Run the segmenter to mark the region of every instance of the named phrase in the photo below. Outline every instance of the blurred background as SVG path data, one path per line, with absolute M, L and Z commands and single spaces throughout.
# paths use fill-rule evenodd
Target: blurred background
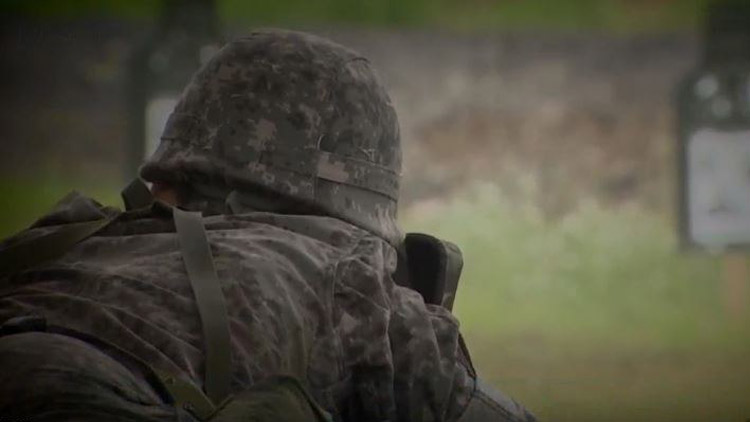
M 305 30 L 329 37 L 368 56 L 389 89 L 400 117 L 405 159 L 401 220 L 407 231 L 427 231 L 456 242 L 463 250 L 466 264 L 455 309 L 481 375 L 549 421 L 750 421 L 750 277 L 744 253 L 681 247 L 679 211 L 684 208 L 681 147 L 691 117 L 681 114 L 694 81 L 706 66 L 706 0 L 328 0 L 316 2 L 305 0 L 165 0 L 1 0 L 0 5 L 0 85 L 0 237 L 26 227 L 74 187 L 109 204 L 119 204 L 118 194 L 160 128 L 175 96 L 194 69 L 224 40 L 267 26 Z M 750 84 L 737 88 L 750 103 Z

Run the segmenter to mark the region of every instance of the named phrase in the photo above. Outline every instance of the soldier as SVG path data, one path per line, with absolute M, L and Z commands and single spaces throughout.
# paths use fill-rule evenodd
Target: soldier
M 405 262 L 404 238 L 396 223 L 401 157 L 398 123 L 392 104 L 366 59 L 351 50 L 312 35 L 276 30 L 257 32 L 228 44 L 194 76 L 166 125 L 159 148 L 140 170 L 142 178 L 152 183 L 153 200 L 135 183 L 125 196 L 129 211 L 122 213 L 74 193 L 28 230 L 4 242 L 0 254 L 0 322 L 4 322 L 0 339 L 0 415 L 15 420 L 101 419 L 120 420 L 249 420 L 259 396 L 275 397 L 267 407 L 279 407 L 281 395 L 301 405 L 297 416 L 281 412 L 280 420 L 393 421 L 525 421 L 534 419 L 521 406 L 477 380 L 452 313 L 439 303 L 431 304 L 396 269 Z

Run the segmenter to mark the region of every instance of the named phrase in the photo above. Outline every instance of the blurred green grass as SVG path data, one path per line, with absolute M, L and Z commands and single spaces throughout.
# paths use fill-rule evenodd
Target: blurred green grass
M 747 330 L 750 320 L 728 318 L 720 302 L 721 264 L 716 257 L 678 252 L 671 221 L 636 208 L 607 209 L 585 202 L 575 213 L 555 222 L 545 220 L 541 211 L 524 198 L 510 199 L 493 186 L 480 185 L 454 198 L 405 207 L 402 217 L 406 230 L 431 232 L 455 242 L 463 249 L 466 263 L 455 309 L 480 374 L 532 409 L 544 421 L 746 421 L 750 416 L 750 336 Z M 35 181 L 4 179 L 0 184 L 0 196 L 7 201 L 0 213 L 0 237 L 16 231 L 36 219 L 74 186 L 108 204 L 119 204 L 116 185 L 93 180 L 73 182 L 50 177 Z
M 217 0 L 220 15 L 225 22 L 232 25 L 246 24 L 257 25 L 328 25 L 332 24 L 379 26 L 435 27 L 466 29 L 487 29 L 498 28 L 639 31 L 696 28 L 702 17 L 706 0 L 508 0 L 502 1 L 464 0 L 322 0 L 318 1 L 298 0 L 273 1 L 261 0 Z M 82 17 L 103 16 L 150 21 L 158 14 L 159 3 L 151 0 L 110 0 L 106 1 L 86 0 L 0 0 L 0 10 L 45 18 L 66 19 Z
M 458 244 L 465 254 L 465 267 L 455 308 L 479 372 L 537 412 L 543 420 L 566 421 L 743 421 L 750 417 L 750 338 L 747 329 L 749 318 L 728 318 L 720 300 L 721 266 L 717 257 L 679 253 L 670 220 L 633 208 L 607 209 L 585 202 L 576 212 L 559 221 L 550 222 L 528 201 L 510 200 L 494 187 L 480 186 L 458 198 L 409 209 L 403 215 L 407 230 L 435 233 Z

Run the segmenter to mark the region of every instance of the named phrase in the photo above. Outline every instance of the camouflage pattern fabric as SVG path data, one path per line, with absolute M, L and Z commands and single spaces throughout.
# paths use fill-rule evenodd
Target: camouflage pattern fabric
M 310 203 L 324 209 L 326 214 L 335 216 L 374 233 L 395 245 L 402 239 L 396 223 L 396 214 L 401 166 L 401 151 L 397 118 L 388 96 L 365 58 L 342 46 L 312 35 L 288 31 L 273 30 L 257 32 L 228 44 L 194 76 L 167 123 L 159 148 L 140 171 L 144 179 L 192 186 L 197 183 L 222 185 L 241 194 L 256 192 L 260 189 Z
M 381 238 L 335 218 L 257 212 L 238 215 L 218 215 L 205 219 L 216 267 L 227 302 L 232 340 L 233 392 L 239 392 L 275 375 L 286 374 L 305 381 L 318 402 L 339 421 L 430 421 L 455 420 L 467 404 L 475 382 L 459 359 L 458 322 L 445 308 L 425 305 L 418 293 L 394 284 L 391 277 L 396 261 L 395 249 Z M 181 258 L 171 219 L 135 213 L 76 246 L 58 260 L 0 279 L 0 323 L 16 316 L 38 314 L 50 322 L 93 335 L 116 345 L 157 367 L 183 376 L 202 385 L 203 363 L 200 321 Z M 52 225 L 95 219 L 108 211 L 83 196 L 71 196 L 35 227 L 21 234 L 19 238 L 32 238 L 49 231 Z M 0 373 L 7 370 L 4 360 Z M 0 247 L 15 242 L 12 238 Z
M 145 380 L 117 361 L 88 344 L 69 336 L 45 333 L 31 332 L 0 337 L 0 415 L 3 420 L 50 422 L 77 420 L 82 421 L 149 422 L 166 421 L 194 421 L 186 412 L 165 404 Z
M 467 421 L 531 421 L 521 407 L 478 390 L 474 372 L 463 355 L 456 319 L 443 307 L 426 304 L 417 292 L 393 283 L 397 249 L 402 239 L 396 220 L 401 154 L 397 120 L 392 105 L 365 58 L 343 47 L 310 35 L 285 31 L 261 31 L 227 45 L 193 78 L 169 120 L 159 148 L 140 171 L 144 179 L 180 187 L 183 207 L 212 215 L 204 220 L 221 287 L 227 303 L 231 337 L 232 391 L 238 393 L 279 374 L 304 380 L 317 401 L 339 421 L 456 421 L 467 409 L 479 417 Z M 159 369 L 202 384 L 204 370 L 203 341 L 199 316 L 170 216 L 154 207 L 129 213 L 53 261 L 0 278 L 0 323 L 22 315 L 40 314 L 53 324 L 77 330 L 118 346 Z M 0 248 L 48 233 L 59 225 L 99 219 L 114 212 L 81 195 L 71 195 L 32 228 L 3 243 Z M 36 367 L 15 368 L 10 360 L 2 360 L 0 371 L 20 380 L 5 392 L 22 396 L 34 390 Z M 117 378 L 107 382 L 101 371 L 90 377 L 106 389 L 120 393 L 101 396 L 113 407 L 129 393 L 120 390 Z M 90 376 L 78 361 L 69 374 L 44 378 L 54 391 L 64 391 L 78 369 L 81 376 Z M 63 356 L 73 352 L 61 345 L 59 352 L 34 337 L 27 346 Z M 103 358 L 88 354 L 93 363 Z

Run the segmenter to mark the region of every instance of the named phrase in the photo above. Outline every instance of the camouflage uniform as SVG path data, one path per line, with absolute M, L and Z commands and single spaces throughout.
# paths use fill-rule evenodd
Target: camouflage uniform
M 364 59 L 352 51 L 316 37 L 292 32 L 265 31 L 229 44 L 195 76 L 167 124 L 160 148 L 141 170 L 144 179 L 182 186 L 183 207 L 204 211 L 208 238 L 227 307 L 231 335 L 232 391 L 236 393 L 279 372 L 304 380 L 319 403 L 341 421 L 455 421 L 469 408 L 468 420 L 532 420 L 520 406 L 502 397 L 494 399 L 480 388 L 460 346 L 458 323 L 446 308 L 425 304 L 419 293 L 393 283 L 400 233 L 395 222 L 401 156 L 396 116 L 388 98 Z M 155 206 L 125 215 L 57 259 L 0 280 L 0 322 L 22 315 L 38 314 L 50 321 L 103 339 L 158 367 L 200 383 L 204 363 L 200 323 L 171 221 Z M 76 347 L 54 338 L 26 334 L 0 339 L 0 362 L 9 357 L 29 365 L 0 366 L 0 415 L 12 415 L 13 409 L 30 407 L 42 390 L 50 397 L 67 388 L 47 373 L 47 387 L 10 381 L 29 376 L 33 362 L 45 361 L 31 371 L 36 374 L 61 366 L 58 358 L 28 357 L 19 351 L 34 345 L 64 354 Z M 44 234 L 62 225 L 97 219 L 114 212 L 81 195 L 72 195 L 30 229 L 5 242 L 3 247 Z M 128 412 L 160 420 L 189 417 L 162 404 L 155 395 L 117 369 L 110 369 L 114 378 L 108 391 L 125 391 Z

